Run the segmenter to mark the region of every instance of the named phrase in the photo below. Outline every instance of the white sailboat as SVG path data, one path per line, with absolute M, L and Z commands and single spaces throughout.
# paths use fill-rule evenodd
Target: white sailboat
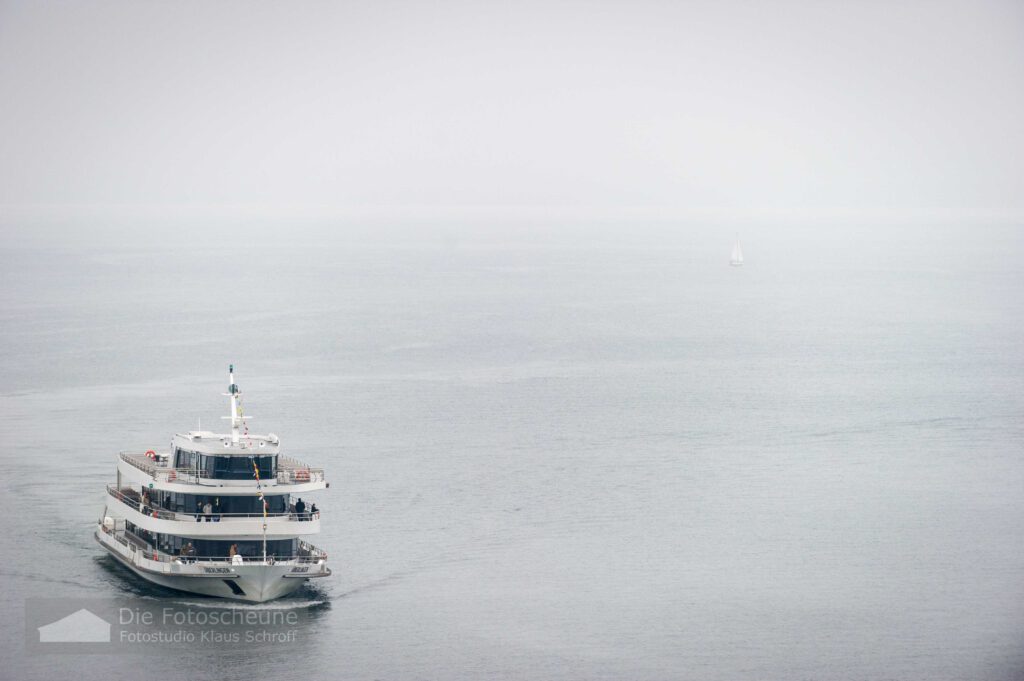
M 738 233 L 734 241 L 730 263 L 731 266 L 738 267 L 743 265 L 743 256 Z

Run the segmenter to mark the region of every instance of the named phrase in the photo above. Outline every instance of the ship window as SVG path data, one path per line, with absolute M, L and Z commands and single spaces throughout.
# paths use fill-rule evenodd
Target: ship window
M 231 544 L 237 544 L 239 554 L 246 558 L 257 559 L 262 557 L 263 545 L 262 540 L 234 541 L 199 539 L 191 540 L 199 557 L 227 557 Z M 280 559 L 292 557 L 298 552 L 298 542 L 294 539 L 287 539 L 283 540 L 266 540 L 267 555 Z
M 195 468 L 198 462 L 198 455 L 194 452 L 178 449 L 175 460 L 175 468 L 190 469 Z
M 207 457 L 206 468 L 210 477 L 221 479 L 254 479 L 254 461 L 258 468 L 261 479 L 266 480 L 273 476 L 274 456 L 266 456 L 251 457 L 245 456 L 230 456 L 228 457 Z M 212 462 L 213 468 L 209 468 Z

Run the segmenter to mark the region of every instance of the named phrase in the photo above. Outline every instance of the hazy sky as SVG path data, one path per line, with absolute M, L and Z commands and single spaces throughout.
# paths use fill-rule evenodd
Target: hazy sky
M 639 209 L 674 214 L 721 210 L 756 213 L 873 212 L 1024 216 L 1024 2 L 996 2 L 411 2 L 52 2 L 0 0 L 0 203 L 7 214 L 108 205 L 211 208 L 282 206 L 314 211 L 429 211 L 457 207 L 608 211 Z

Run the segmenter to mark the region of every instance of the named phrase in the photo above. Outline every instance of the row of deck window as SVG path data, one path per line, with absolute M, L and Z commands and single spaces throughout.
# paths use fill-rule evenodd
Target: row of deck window
M 150 502 L 163 509 L 180 513 L 203 514 L 206 503 L 210 504 L 212 513 L 216 515 L 227 514 L 262 514 L 262 503 L 257 496 L 226 496 L 189 494 L 156 490 L 149 490 Z M 287 494 L 271 495 L 264 495 L 268 505 L 267 514 L 281 514 L 287 512 L 294 501 Z
M 263 554 L 263 544 L 262 539 L 238 541 L 191 538 L 155 533 L 140 528 L 128 521 L 125 529 L 136 538 L 150 547 L 158 549 L 162 553 L 172 555 L 182 555 L 182 548 L 187 544 L 191 544 L 193 552 L 188 554 L 197 558 L 228 558 L 232 544 L 236 546 L 237 552 L 245 558 L 260 559 Z M 298 555 L 298 539 L 274 539 L 266 541 L 268 557 L 282 559 Z
M 276 474 L 276 455 L 261 456 L 219 455 L 214 455 L 190 451 L 178 448 L 174 453 L 174 467 L 180 469 L 195 470 L 199 471 L 202 477 L 216 479 L 254 479 L 255 475 L 254 466 L 259 469 L 260 479 L 270 480 Z

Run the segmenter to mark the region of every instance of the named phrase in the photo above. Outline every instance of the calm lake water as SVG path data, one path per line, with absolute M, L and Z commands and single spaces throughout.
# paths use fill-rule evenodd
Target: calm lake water
M 251 232 L 80 233 L 7 240 L 0 251 L 0 343 L 4 534 L 2 644 L 5 678 L 314 679 L 1011 679 L 1024 677 L 1024 351 L 1024 240 L 1013 230 L 977 226 L 816 230 L 743 227 L 745 268 L 727 266 L 733 229 L 648 226 L 364 228 L 347 232 L 264 224 Z M 221 425 L 228 362 L 235 364 L 254 431 L 280 434 L 283 451 L 327 470 L 332 488 L 315 496 L 326 529 L 315 541 L 330 552 L 335 576 L 274 606 L 301 608 L 311 615 L 295 645 L 263 656 L 240 650 L 153 651 L 149 657 L 35 656 L 25 652 L 24 601 L 32 596 L 100 598 L 128 594 L 178 603 L 199 599 L 150 587 L 114 564 L 91 538 L 120 449 L 166 446 L 173 432 Z

